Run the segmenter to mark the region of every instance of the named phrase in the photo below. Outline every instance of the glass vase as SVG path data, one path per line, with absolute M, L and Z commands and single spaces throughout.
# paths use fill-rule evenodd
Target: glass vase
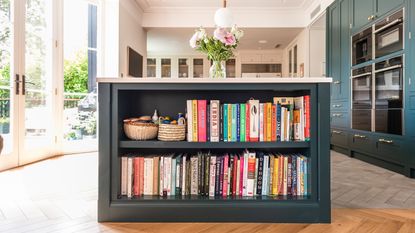
M 226 78 L 226 61 L 213 61 L 212 65 L 209 70 L 209 77 L 212 78 Z

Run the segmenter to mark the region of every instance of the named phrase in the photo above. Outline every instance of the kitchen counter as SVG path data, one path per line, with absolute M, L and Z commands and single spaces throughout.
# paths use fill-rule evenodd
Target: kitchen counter
M 331 83 L 333 78 L 323 77 L 313 77 L 293 78 L 289 77 L 279 78 L 227 78 L 223 79 L 203 78 L 112 78 L 108 77 L 108 78 L 103 77 L 101 78 L 97 78 L 97 83 Z

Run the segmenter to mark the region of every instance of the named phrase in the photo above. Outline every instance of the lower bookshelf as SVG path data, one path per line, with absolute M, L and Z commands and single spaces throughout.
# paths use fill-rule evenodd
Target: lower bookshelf
M 310 223 L 326 223 L 331 221 L 330 200 L 329 114 L 329 100 L 330 88 L 329 83 L 246 83 L 239 81 L 235 83 L 103 83 L 99 83 L 99 131 L 99 184 L 98 221 L 180 222 L 277 222 Z M 238 153 L 246 149 L 271 153 L 295 154 L 300 153 L 309 159 L 308 195 L 269 195 L 247 196 L 233 195 L 225 196 L 177 195 L 166 196 L 154 195 L 142 195 L 129 197 L 120 194 L 121 186 L 121 157 L 131 154 L 146 157 L 168 153 L 196 153 L 200 151 L 212 151 L 216 153 Z M 239 103 L 255 96 L 262 100 L 275 96 L 300 95 L 306 93 L 310 95 L 311 115 L 311 136 L 309 141 L 277 142 L 189 142 L 133 141 L 126 139 L 121 120 L 148 112 L 154 108 L 166 112 L 182 112 L 184 100 L 198 97 L 208 99 L 213 96 L 221 101 Z M 229 93 L 235 94 L 229 98 Z M 150 95 L 152 103 L 148 102 Z

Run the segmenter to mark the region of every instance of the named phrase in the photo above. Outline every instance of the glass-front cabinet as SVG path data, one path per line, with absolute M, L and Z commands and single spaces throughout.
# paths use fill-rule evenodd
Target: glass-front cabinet
M 202 58 L 194 58 L 193 61 L 193 77 L 196 78 L 203 78 L 204 76 L 204 59 Z
M 235 78 L 236 76 L 236 59 L 230 59 L 226 61 L 226 77 L 229 78 Z
M 188 78 L 189 76 L 189 62 L 188 64 L 189 59 L 187 58 L 179 58 L 178 61 L 178 77 L 181 78 Z
M 156 76 L 157 65 L 156 64 L 156 59 L 154 58 L 148 58 L 147 61 L 147 77 L 151 78 L 155 78 Z
M 171 59 L 169 58 L 162 58 L 161 61 L 161 77 L 164 78 L 170 78 L 171 76 Z

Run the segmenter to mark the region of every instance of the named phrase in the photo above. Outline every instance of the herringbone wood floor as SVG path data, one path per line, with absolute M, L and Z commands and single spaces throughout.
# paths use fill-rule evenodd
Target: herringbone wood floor
M 66 156 L 45 161 L 13 170 L 0 173 L 0 232 L 38 232 L 42 233 L 51 232 L 337 232 L 415 232 L 415 181 L 394 173 L 336 153 L 332 151 L 332 189 L 333 217 L 332 224 L 294 224 L 198 223 L 113 223 L 97 224 L 96 219 L 97 179 L 97 153 Z

